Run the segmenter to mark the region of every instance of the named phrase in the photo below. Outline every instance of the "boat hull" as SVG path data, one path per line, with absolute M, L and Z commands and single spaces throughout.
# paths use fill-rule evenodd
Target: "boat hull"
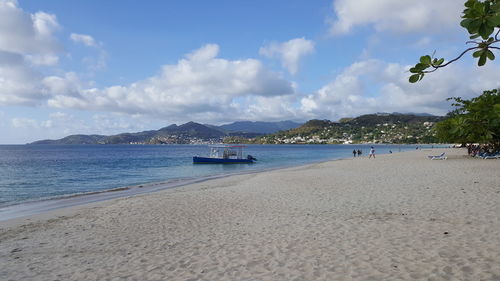
M 252 163 L 255 162 L 251 159 L 231 159 L 225 158 L 227 159 L 222 158 L 218 158 L 200 157 L 195 156 L 194 158 L 193 156 L 193 163 L 196 164 L 245 164 Z

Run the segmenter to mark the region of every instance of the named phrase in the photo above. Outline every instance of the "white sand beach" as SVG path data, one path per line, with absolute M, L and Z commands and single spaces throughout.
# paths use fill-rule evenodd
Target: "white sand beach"
M 371 160 L 366 157 L 327 162 L 300 167 L 216 179 L 168 190 L 59 210 L 47 214 L 0 223 L 0 280 L 390 280 L 500 280 L 500 160 L 469 159 L 461 149 L 436 149 L 383 155 Z M 448 160 L 430 160 L 425 156 L 444 152 L 448 155 Z

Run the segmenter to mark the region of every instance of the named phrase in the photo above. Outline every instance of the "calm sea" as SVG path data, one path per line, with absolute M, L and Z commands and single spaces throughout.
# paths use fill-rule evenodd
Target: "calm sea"
M 121 187 L 156 182 L 180 182 L 209 177 L 307 164 L 313 162 L 352 157 L 352 149 L 362 149 L 366 158 L 370 145 L 250 145 L 246 147 L 245 154 L 251 154 L 259 160 L 254 164 L 212 165 L 192 165 L 192 156 L 196 155 L 203 156 L 208 154 L 208 146 L 203 145 L 41 145 L 0 145 L 0 208 L 23 203 L 65 197 L 73 195 L 99 192 Z M 417 145 L 376 145 L 376 152 L 380 154 L 387 153 L 391 150 L 395 153 L 415 149 Z M 429 146 L 419 146 L 424 148 Z

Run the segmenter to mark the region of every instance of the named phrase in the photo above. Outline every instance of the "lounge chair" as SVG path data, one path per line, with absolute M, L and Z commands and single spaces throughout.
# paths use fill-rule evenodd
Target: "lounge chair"
M 442 154 L 433 156 L 428 156 L 429 159 L 434 160 L 445 160 L 448 158 L 445 155 L 444 151 Z
M 500 152 L 495 153 L 497 154 L 488 154 L 484 153 L 483 155 L 479 156 L 484 159 L 500 159 Z

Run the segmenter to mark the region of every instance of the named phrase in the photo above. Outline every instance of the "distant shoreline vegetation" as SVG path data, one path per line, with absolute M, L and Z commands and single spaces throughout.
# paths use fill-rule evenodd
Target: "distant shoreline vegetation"
M 439 143 L 434 128 L 437 122 L 442 121 L 445 117 L 426 115 L 377 113 L 365 115 L 354 118 L 344 118 L 336 122 L 328 120 L 311 120 L 303 124 L 290 121 L 272 122 L 256 122 L 244 121 L 220 126 L 208 125 L 191 122 L 178 126 L 174 124 L 160 129 L 133 133 L 124 133 L 110 136 L 98 135 L 72 135 L 56 140 L 44 140 L 36 141 L 30 144 L 58 145 L 63 144 L 201 144 L 220 143 L 269 144 L 345 144 L 372 143 L 405 144 Z
M 227 138 L 225 142 L 232 143 L 276 144 L 363 144 L 370 143 L 393 144 L 419 144 L 440 143 L 436 135 L 434 128 L 437 122 L 443 120 L 443 117 L 433 116 L 423 116 L 399 114 L 371 114 L 362 116 L 355 118 L 345 118 L 335 122 L 327 120 L 310 120 L 300 127 L 263 136 L 259 136 L 252 139 L 247 139 L 235 137 Z

